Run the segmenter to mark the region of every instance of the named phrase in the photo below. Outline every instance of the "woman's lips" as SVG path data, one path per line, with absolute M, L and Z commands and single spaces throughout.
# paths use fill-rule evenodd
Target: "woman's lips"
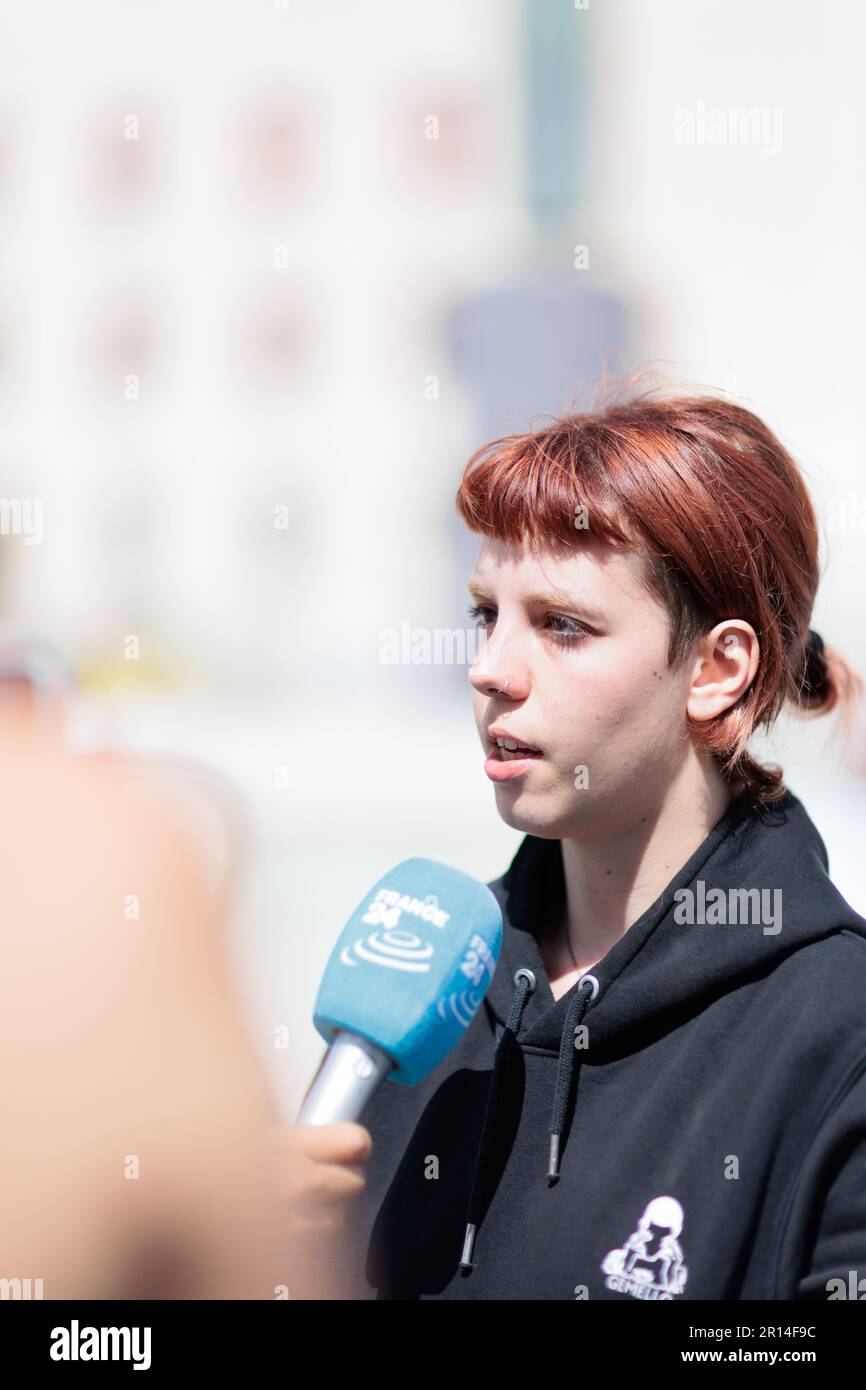
M 510 750 L 501 748 L 496 742 L 488 740 L 488 756 L 484 764 L 484 772 L 494 782 L 507 782 L 526 775 L 533 763 L 540 761 L 544 755 L 539 751 L 531 751 L 524 749 Z

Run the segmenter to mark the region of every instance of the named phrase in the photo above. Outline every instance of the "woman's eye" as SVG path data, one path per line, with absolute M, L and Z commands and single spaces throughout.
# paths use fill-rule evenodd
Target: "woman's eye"
M 560 614 L 550 614 L 551 630 L 554 636 L 567 642 L 580 640 L 586 638 L 589 634 L 585 626 L 577 620 L 568 616 Z
M 487 626 L 493 620 L 492 617 L 493 610 L 488 606 L 484 605 L 473 605 L 468 608 L 468 613 L 471 618 L 476 621 L 478 626 Z
M 565 644 L 575 643 L 589 636 L 589 631 L 579 620 L 562 614 L 548 614 L 545 619 L 549 625 L 548 629 L 557 640 Z M 495 621 L 495 609 L 487 605 L 479 604 L 468 607 L 467 611 L 478 627 L 486 627 Z

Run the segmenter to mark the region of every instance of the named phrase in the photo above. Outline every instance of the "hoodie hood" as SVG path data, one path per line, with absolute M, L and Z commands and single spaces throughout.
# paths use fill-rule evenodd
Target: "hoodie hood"
M 591 1003 L 593 1051 L 639 1045 L 648 1029 L 663 1030 L 702 1007 L 708 996 L 722 993 L 806 944 L 846 928 L 863 933 L 863 920 L 847 903 L 828 877 L 828 857 L 824 842 L 798 799 L 791 793 L 765 808 L 751 801 L 736 800 L 662 893 L 589 973 L 600 986 Z M 563 1024 L 578 984 L 554 1002 L 539 949 L 540 934 L 562 915 L 565 889 L 560 841 L 525 836 L 506 874 L 489 884 L 501 906 L 506 924 L 499 963 L 485 1001 L 499 1023 L 507 1022 L 515 990 L 514 973 L 521 968 L 532 970 L 538 983 L 523 1012 L 519 1041 L 523 1045 L 559 1051 Z
M 780 959 L 817 940 L 845 929 L 866 937 L 866 923 L 846 902 L 829 878 L 827 848 L 798 799 L 788 791 L 778 802 L 763 807 L 747 797 L 736 800 L 661 894 L 602 959 L 557 1000 L 553 998 L 539 946 L 542 933 L 563 918 L 565 887 L 560 841 L 525 836 L 506 874 L 488 885 L 502 907 L 505 928 L 501 956 L 484 1004 L 501 1027 L 474 1173 L 461 1264 L 471 1270 L 475 1236 L 488 1195 L 486 1180 L 514 1047 L 559 1053 L 549 1133 L 547 1181 L 558 1179 L 560 1149 L 577 1072 L 587 1053 L 586 1038 L 591 1040 L 592 1061 L 625 1054 L 687 1021 L 712 999 L 773 968 Z

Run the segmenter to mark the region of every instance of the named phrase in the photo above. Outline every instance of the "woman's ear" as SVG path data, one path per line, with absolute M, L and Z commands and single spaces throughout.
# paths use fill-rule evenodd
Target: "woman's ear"
M 759 664 L 760 648 L 756 632 L 750 624 L 742 620 L 732 619 L 719 623 L 699 642 L 693 662 L 693 677 L 688 691 L 687 712 L 692 721 L 702 722 L 712 719 L 734 705 L 748 689 L 754 679 Z

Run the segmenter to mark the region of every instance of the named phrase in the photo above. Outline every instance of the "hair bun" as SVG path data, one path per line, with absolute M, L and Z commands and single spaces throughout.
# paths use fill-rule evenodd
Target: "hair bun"
M 828 700 L 831 684 L 823 639 L 816 631 L 809 629 L 805 645 L 805 667 L 803 680 L 799 696 L 799 703 L 807 708 L 824 706 Z

